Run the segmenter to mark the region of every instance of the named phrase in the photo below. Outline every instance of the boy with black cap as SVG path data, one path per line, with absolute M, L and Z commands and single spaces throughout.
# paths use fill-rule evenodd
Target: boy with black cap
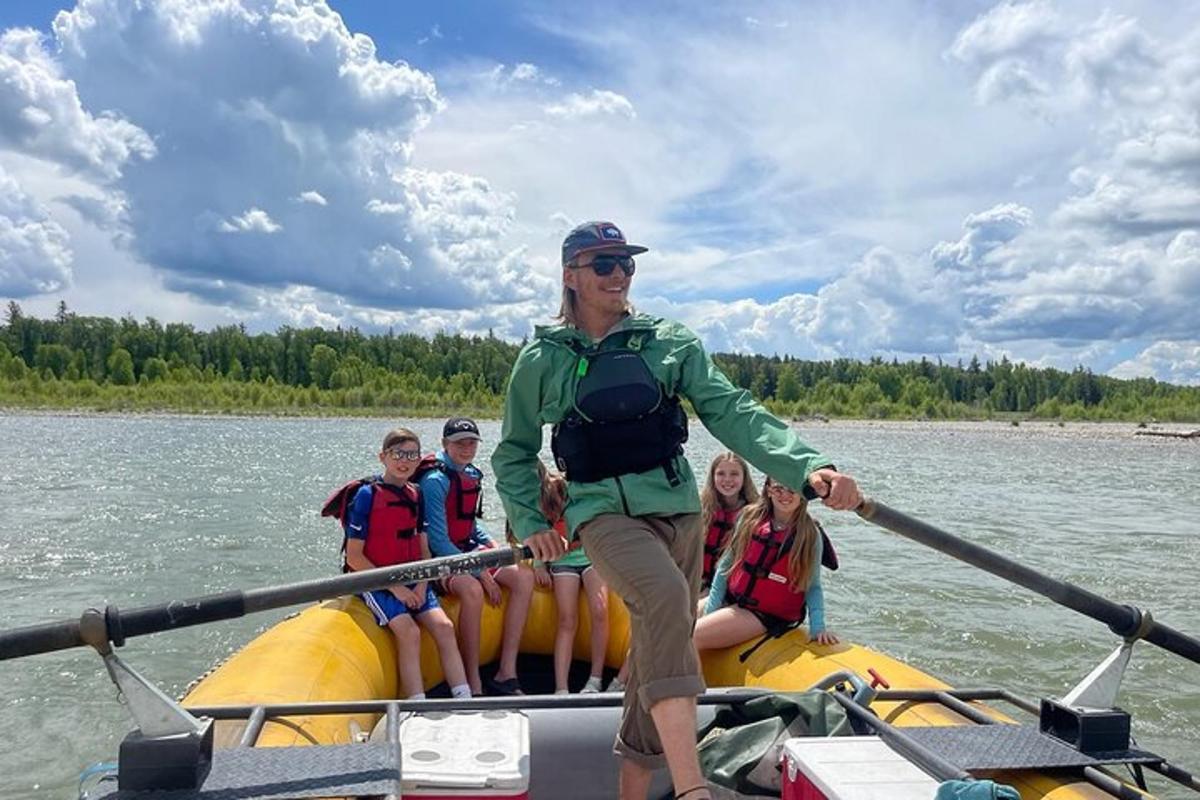
M 443 428 L 442 451 L 425 459 L 419 484 L 423 499 L 429 546 L 434 556 L 443 557 L 496 546 L 482 526 L 482 473 L 473 463 L 481 438 L 477 424 L 464 416 L 448 419 Z M 460 649 L 472 693 L 481 694 L 483 688 L 479 669 L 481 621 L 483 601 L 497 607 L 502 601 L 501 586 L 510 590 L 505 612 L 498 669 L 486 684 L 491 694 L 521 694 L 516 669 L 517 655 L 534 585 L 533 574 L 514 565 L 505 568 L 449 577 L 443 589 L 459 599 L 460 611 L 456 627 Z

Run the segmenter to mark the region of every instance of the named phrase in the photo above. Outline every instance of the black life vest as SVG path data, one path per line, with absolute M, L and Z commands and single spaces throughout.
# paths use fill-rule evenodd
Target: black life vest
M 372 503 L 367 522 L 367 534 L 364 546 L 364 554 L 375 566 L 388 566 L 420 560 L 422 556 L 419 533 L 419 490 L 413 483 L 407 483 L 402 487 L 397 487 L 374 476 L 348 482 L 331 494 L 322 507 L 321 515 L 333 517 L 342 524 L 344 535 L 342 545 L 343 554 L 346 547 L 345 529 L 349 508 L 358 492 L 364 485 L 372 488 Z M 343 561 L 343 571 L 348 571 L 348 566 Z
M 483 518 L 481 480 L 468 474 L 463 470 L 454 469 L 444 463 L 434 454 L 428 454 L 422 458 L 411 480 L 417 481 L 428 472 L 436 470 L 446 475 L 450 484 L 445 501 L 445 511 L 448 534 L 453 544 L 460 549 L 473 548 L 472 539 L 476 520 Z
M 717 565 L 728 544 L 730 534 L 738 516 L 740 509 L 727 509 L 722 507 L 714 510 L 706 534 L 704 546 L 702 581 L 702 586 L 707 587 L 711 585 Z
M 680 483 L 673 465 L 688 437 L 686 416 L 678 396 L 668 395 L 639 352 L 645 333 L 633 333 L 622 348 L 593 352 L 577 349 L 576 385 L 572 411 L 552 428 L 551 448 L 557 465 L 570 482 L 592 482 L 625 474 L 645 472 L 655 468 L 663 468 L 671 485 Z

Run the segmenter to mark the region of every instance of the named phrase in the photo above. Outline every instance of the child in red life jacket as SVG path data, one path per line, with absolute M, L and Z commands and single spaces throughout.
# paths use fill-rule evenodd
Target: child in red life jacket
M 825 628 L 823 591 L 819 580 L 825 542 L 818 524 L 807 512 L 807 502 L 801 494 L 768 478 L 765 482 L 761 499 L 743 510 L 730 545 L 717 567 L 704 614 L 697 622 L 694 637 L 699 651 L 727 647 L 764 634 L 777 634 L 796 625 L 808 615 L 810 640 L 823 644 L 836 644 L 839 638 Z
M 601 691 L 605 655 L 608 638 L 607 587 L 582 548 L 570 549 L 563 557 L 547 566 L 539 562 L 534 566 L 537 584 L 546 587 L 553 586 L 558 614 L 558 623 L 553 654 L 556 694 L 569 694 L 568 676 L 578 622 L 578 598 L 581 590 L 587 599 L 591 621 L 591 673 L 580 693 L 593 693 Z M 566 538 L 567 533 L 563 515 L 567 502 L 566 480 L 560 473 L 548 471 L 539 460 L 538 470 L 541 481 L 540 507 L 548 522 Z
M 750 480 L 748 465 L 742 457 L 730 451 L 726 451 L 717 455 L 710 464 L 706 481 L 700 495 L 705 538 L 701 591 L 702 595 L 697 612 L 702 612 L 707 599 L 705 595 L 712 584 L 717 565 L 729 544 L 739 514 L 744 507 L 759 500 L 758 491 Z
M 535 582 L 532 570 L 510 565 L 502 568 L 452 576 L 443 581 L 442 591 L 458 598 L 457 636 L 469 683 L 474 693 L 480 694 L 484 686 L 494 695 L 522 694 L 517 674 L 517 656 Z M 434 555 L 441 557 L 494 547 L 493 541 L 482 526 L 482 473 L 473 463 L 482 439 L 475 421 L 460 417 L 448 420 L 443 427 L 442 451 L 429 459 L 430 468 L 417 479 L 424 498 L 430 548 Z M 508 589 L 497 669 L 485 682 L 481 681 L 480 656 L 483 605 L 500 606 L 503 600 L 502 587 Z
M 397 428 L 386 435 L 379 457 L 385 472 L 379 480 L 365 483 L 356 492 L 345 515 L 346 565 L 351 572 L 427 559 L 430 555 L 416 484 L 408 483 L 420 458 L 420 443 L 415 433 L 405 428 Z M 438 649 L 446 679 L 454 698 L 471 696 L 452 623 L 440 606 L 431 586 L 424 581 L 416 584 L 395 585 L 387 589 L 370 591 L 361 595 L 381 626 L 387 625 L 395 638 L 401 691 L 411 700 L 425 697 L 420 665 L 420 627 L 428 631 Z

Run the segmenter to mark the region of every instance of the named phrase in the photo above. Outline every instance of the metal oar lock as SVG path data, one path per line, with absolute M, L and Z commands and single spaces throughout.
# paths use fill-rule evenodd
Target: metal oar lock
M 114 607 L 104 613 L 94 608 L 86 610 L 79 621 L 81 639 L 99 652 L 111 679 L 124 699 L 138 729 L 127 735 L 120 744 L 118 759 L 118 785 L 121 790 L 147 790 L 196 789 L 202 784 L 212 765 L 214 720 L 195 717 L 116 655 L 109 639 L 108 618 L 120 618 Z
M 113 606 L 85 611 L 80 619 L 37 625 L 0 633 L 0 661 L 82 646 L 91 646 L 100 654 L 110 677 L 124 698 L 138 728 L 121 742 L 118 761 L 118 785 L 120 790 L 163 790 L 200 788 L 212 765 L 214 720 L 194 716 L 115 654 L 112 648 L 123 646 L 128 638 L 211 622 L 236 618 L 252 613 L 380 589 L 395 584 L 435 580 L 457 574 L 512 564 L 533 555 L 527 547 L 502 547 L 460 555 L 425 560 L 274 587 L 202 596 L 123 612 Z

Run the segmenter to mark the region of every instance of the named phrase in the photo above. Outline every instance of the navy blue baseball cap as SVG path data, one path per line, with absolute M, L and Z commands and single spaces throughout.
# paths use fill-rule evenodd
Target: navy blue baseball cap
M 567 266 L 582 253 L 599 251 L 635 255 L 649 251 L 647 247 L 628 244 L 623 233 L 615 224 L 605 221 L 590 221 L 578 225 L 567 236 L 562 245 L 562 265 Z
M 443 428 L 443 440 L 455 442 L 467 439 L 481 440 L 481 436 L 476 423 L 468 418 L 459 417 L 448 419 Z

